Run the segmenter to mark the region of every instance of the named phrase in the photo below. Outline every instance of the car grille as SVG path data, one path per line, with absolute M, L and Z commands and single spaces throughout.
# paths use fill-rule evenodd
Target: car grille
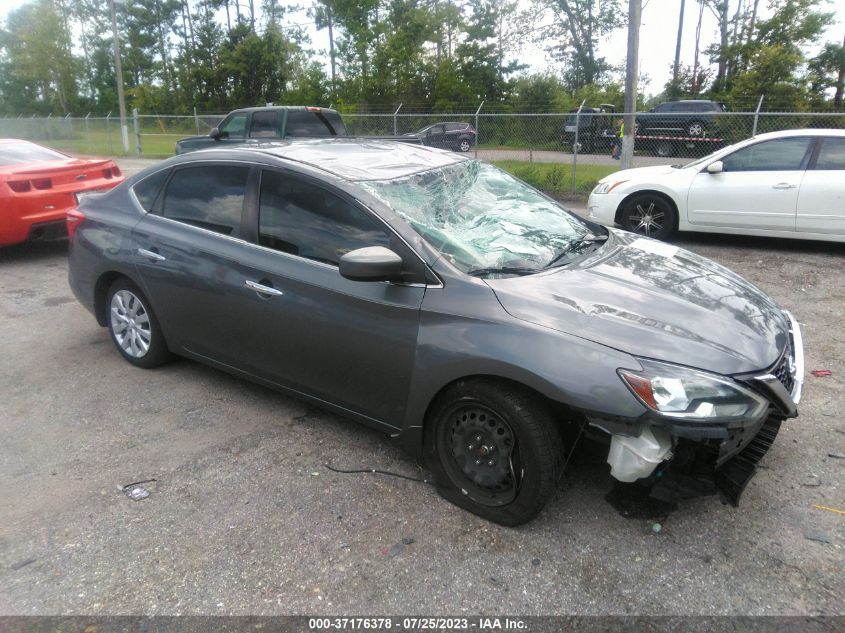
M 791 342 L 788 342 L 784 353 L 771 372 L 782 384 L 788 393 L 792 393 L 795 383 L 792 367 L 794 362 Z

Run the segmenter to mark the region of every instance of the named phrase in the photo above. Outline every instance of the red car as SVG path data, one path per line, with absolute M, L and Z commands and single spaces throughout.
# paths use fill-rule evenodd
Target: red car
M 75 158 L 27 141 L 11 139 L 0 139 L 0 247 L 32 240 L 66 236 L 66 213 L 76 207 L 76 194 L 91 191 L 103 191 L 112 188 L 124 180 L 120 170 L 112 160 Z

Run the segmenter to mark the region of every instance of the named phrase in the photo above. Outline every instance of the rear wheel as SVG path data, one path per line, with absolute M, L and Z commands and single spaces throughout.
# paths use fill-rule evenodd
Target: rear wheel
M 459 143 L 459 148 L 461 152 L 467 152 L 470 150 L 472 146 L 469 139 L 461 139 Z
M 706 127 L 705 124 L 699 121 L 694 121 L 689 123 L 687 127 L 687 132 L 688 136 L 693 137 L 699 137 L 704 135 L 706 131 Z
M 674 232 L 677 220 L 675 211 L 671 204 L 663 197 L 649 194 L 642 194 L 634 197 L 626 203 L 620 218 L 622 227 L 629 231 L 647 236 L 656 239 L 667 239 Z
M 440 494 L 453 503 L 491 521 L 510 526 L 524 524 L 538 515 L 555 489 L 563 452 L 560 435 L 550 410 L 538 397 L 506 382 L 479 380 L 467 380 L 458 382 L 442 394 L 432 406 L 427 423 L 429 464 L 436 476 Z
M 124 359 L 136 366 L 144 368 L 153 368 L 166 362 L 172 358 L 148 301 L 138 287 L 127 279 L 123 278 L 115 281 L 110 288 L 108 294 L 108 329 L 114 344 Z

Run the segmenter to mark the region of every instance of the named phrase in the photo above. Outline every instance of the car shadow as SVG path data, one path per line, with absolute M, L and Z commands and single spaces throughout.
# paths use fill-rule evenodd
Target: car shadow
M 0 247 L 0 263 L 15 263 L 39 260 L 58 255 L 67 255 L 69 242 L 65 237 L 60 239 L 37 241 L 33 241 L 5 247 Z
M 671 240 L 674 244 L 687 248 L 696 246 L 709 247 L 731 247 L 797 254 L 845 255 L 845 242 L 834 242 L 786 238 L 712 233 L 679 232 Z

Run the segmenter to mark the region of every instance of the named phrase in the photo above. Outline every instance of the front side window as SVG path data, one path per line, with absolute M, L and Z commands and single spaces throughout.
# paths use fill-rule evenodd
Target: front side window
M 273 138 L 277 137 L 276 123 L 277 121 L 277 111 L 260 111 L 253 113 L 250 129 L 250 138 Z
M 801 170 L 805 168 L 811 139 L 807 137 L 776 139 L 757 143 L 739 150 L 722 159 L 724 172 L 751 171 L 784 171 Z
M 822 144 L 815 166 L 815 170 L 845 170 L 845 138 L 824 138 Z
M 259 243 L 264 246 L 309 259 L 337 266 L 342 255 L 355 249 L 372 246 L 390 247 L 390 234 L 383 224 L 366 211 L 322 188 L 276 172 L 266 171 L 262 173 L 259 206 Z
M 181 169 L 176 171 L 167 186 L 162 207 L 162 216 L 187 224 L 234 237 L 240 236 L 240 228 L 249 168 L 239 166 L 213 165 Z
M 474 160 L 467 160 L 443 167 L 395 179 L 366 181 L 357 183 L 382 200 L 410 224 L 433 247 L 465 273 L 495 268 L 517 268 L 527 270 L 540 270 L 591 232 L 585 223 L 533 188 L 491 165 Z
M 247 116 L 246 114 L 238 114 L 232 116 L 222 123 L 219 129 L 223 137 L 228 138 L 244 138 L 245 135 Z

